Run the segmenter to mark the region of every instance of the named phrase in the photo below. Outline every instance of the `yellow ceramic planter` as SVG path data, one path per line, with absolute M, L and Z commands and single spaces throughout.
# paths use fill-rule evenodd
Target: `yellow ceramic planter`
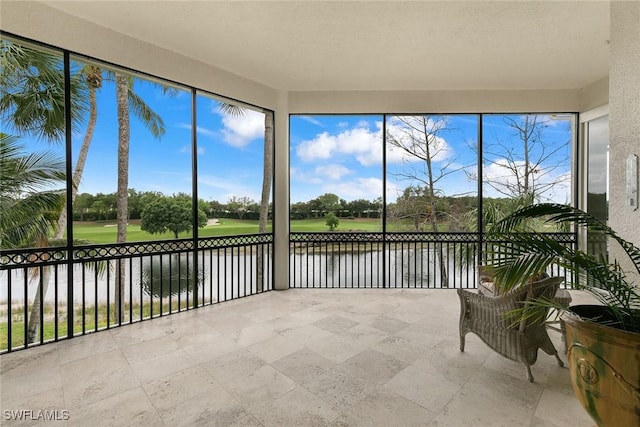
M 622 330 L 582 319 L 591 317 L 599 312 L 606 313 L 603 306 L 576 306 L 562 316 L 568 351 L 567 355 L 574 392 L 582 405 L 599 426 L 632 427 L 640 427 L 640 334 Z

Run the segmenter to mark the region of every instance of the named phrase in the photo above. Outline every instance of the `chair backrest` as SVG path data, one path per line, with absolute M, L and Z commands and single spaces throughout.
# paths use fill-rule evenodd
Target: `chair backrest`
M 499 296 L 505 294 L 497 283 L 495 283 L 495 270 L 493 266 L 489 265 L 477 265 L 478 283 L 478 288 L 483 290 L 479 292 L 494 296 Z M 534 277 L 530 277 L 526 283 L 528 285 L 550 278 L 550 277 L 546 272 L 542 272 Z M 519 284 L 513 289 L 517 289 L 523 285 Z
M 519 330 L 524 331 L 530 324 L 542 324 L 546 319 L 549 309 L 548 307 L 541 307 L 531 304 L 532 301 L 539 300 L 553 300 L 555 296 L 560 284 L 564 281 L 564 277 L 549 277 L 539 280 L 521 285 L 507 294 L 517 302 L 518 307 L 525 309 L 520 319 Z

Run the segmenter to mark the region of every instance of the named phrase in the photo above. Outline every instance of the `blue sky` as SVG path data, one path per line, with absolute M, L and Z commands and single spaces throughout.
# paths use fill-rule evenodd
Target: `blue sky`
M 333 193 L 348 201 L 359 199 L 373 200 L 382 196 L 383 176 L 382 115 L 292 115 L 290 119 L 290 198 L 293 203 L 307 201 L 326 193 Z M 247 109 L 242 117 L 221 113 L 218 99 L 198 94 L 197 101 L 199 198 L 225 203 L 232 197 L 247 197 L 259 202 L 262 182 L 264 131 L 264 113 Z M 139 78 L 135 82 L 135 92 L 164 119 L 166 133 L 159 139 L 155 139 L 136 117 L 132 115 L 129 172 L 129 187 L 141 191 L 159 191 L 166 194 L 191 193 L 191 93 L 178 87 L 166 94 L 158 84 Z M 433 167 L 437 180 L 435 187 L 443 196 L 477 195 L 477 184 L 473 176 L 476 172 L 478 115 L 430 116 L 424 124 L 429 131 L 436 133 L 436 153 L 432 153 Z M 117 122 L 114 84 L 106 78 L 98 95 L 98 119 L 79 192 L 98 193 L 114 193 L 117 188 Z M 485 115 L 483 126 L 486 158 L 483 175 L 488 181 L 509 183 L 514 177 L 506 174 L 503 160 L 488 155 L 491 147 L 519 156 L 522 144 L 502 115 Z M 534 154 L 542 156 L 554 151 L 540 166 L 540 176 L 548 180 L 560 180 L 570 175 L 568 142 L 571 134 L 566 122 L 540 117 L 548 122 L 543 135 L 545 143 L 534 150 Z M 424 163 L 387 143 L 387 200 L 392 203 L 406 186 L 419 184 L 425 177 Z M 415 118 L 387 116 L 387 131 L 399 141 L 407 140 L 407 126 Z M 549 200 L 564 202 L 569 200 L 569 183 L 549 190 L 544 196 Z M 84 134 L 83 130 L 73 137 L 74 162 Z M 483 189 L 485 196 L 500 196 L 491 186 L 485 185 Z M 43 142 L 29 142 L 30 146 L 47 147 Z M 64 148 L 59 145 L 53 148 L 63 156 Z M 564 147 L 556 152 L 554 147 Z
M 197 95 L 197 117 L 199 197 L 206 200 L 217 200 L 224 203 L 233 196 L 260 200 L 264 135 L 264 113 L 246 109 L 242 118 L 223 114 L 219 108 L 219 101 L 208 96 Z M 129 187 L 141 191 L 158 191 L 168 194 L 181 192 L 192 194 L 191 102 L 190 92 L 178 89 L 167 95 L 159 86 L 141 79 L 136 79 L 134 89 L 156 113 L 163 118 L 166 132 L 160 139 L 156 139 L 135 116 L 131 116 L 130 158 L 129 163 Z M 98 193 L 115 192 L 117 187 L 117 124 L 115 90 L 112 82 L 106 80 L 98 96 L 98 119 L 79 192 Z M 73 138 L 74 160 L 81 144 L 84 133 L 79 133 Z
M 382 115 L 297 115 L 291 117 L 290 147 L 291 181 L 291 202 L 307 201 L 325 193 L 333 193 L 348 201 L 361 198 L 371 200 L 382 196 L 383 172 Z M 444 196 L 477 195 L 477 181 L 473 178 L 477 171 L 478 115 L 449 115 L 445 116 L 432 116 L 422 124 L 437 136 L 431 152 L 435 188 Z M 512 169 L 521 169 L 522 144 L 502 115 L 484 115 L 485 161 L 483 175 L 486 179 L 499 184 L 514 182 L 514 175 L 506 172 L 505 161 L 489 154 L 489 148 L 502 144 L 496 149 L 513 153 Z M 545 144 L 532 148 L 534 159 L 544 159 L 539 167 L 541 182 L 562 180 L 570 174 L 569 164 L 570 154 L 568 144 L 570 134 L 565 122 L 549 120 L 548 116 L 540 116 L 546 123 L 543 138 Z M 420 180 L 426 179 L 425 163 L 388 144 L 386 156 L 387 162 L 386 174 L 387 200 L 392 203 L 406 186 L 421 184 Z M 420 124 L 421 116 L 387 116 L 387 131 L 399 140 L 407 139 L 407 127 Z M 567 201 L 570 193 L 568 184 L 555 186 L 543 195 L 547 200 Z M 501 194 L 486 183 L 483 188 L 484 196 L 497 197 Z

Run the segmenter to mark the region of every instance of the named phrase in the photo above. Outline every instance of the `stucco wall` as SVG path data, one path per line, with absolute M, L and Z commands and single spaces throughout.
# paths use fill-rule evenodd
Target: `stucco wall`
M 47 43 L 138 70 L 268 108 L 275 108 L 278 97 L 274 89 L 165 49 L 119 34 L 109 29 L 82 20 L 40 3 L 28 1 L 2 1 L 1 29 L 18 35 Z M 538 112 L 581 111 L 606 103 L 607 84 L 606 80 L 596 82 L 585 89 L 504 91 L 499 90 L 453 91 L 434 91 L 294 92 L 288 93 L 288 104 L 291 113 L 382 113 L 441 112 L 454 113 L 477 112 L 515 112 L 534 111 Z
M 625 170 L 626 160 L 629 154 L 640 155 L 640 2 L 624 2 L 613 1 L 611 5 L 611 49 L 609 90 L 610 96 L 609 106 L 610 114 L 609 128 L 610 136 L 610 225 L 626 239 L 640 246 L 640 209 L 633 211 L 625 206 Z
M 289 108 L 292 113 L 407 113 L 433 112 L 456 113 L 499 112 L 569 112 L 580 111 L 582 103 L 580 90 L 520 90 L 512 91 L 490 90 L 466 91 L 350 91 L 328 92 L 290 92 L 289 97 Z
M 608 76 L 604 78 L 596 81 L 581 90 L 581 106 L 580 111 L 583 112 L 608 104 L 609 100 L 609 78 Z
M 272 109 L 276 101 L 276 91 L 263 85 L 168 50 L 126 36 L 67 14 L 43 4 L 29 1 L 1 1 L 0 22 L 2 30 L 27 38 L 43 42 L 58 47 L 164 78 L 253 104 Z

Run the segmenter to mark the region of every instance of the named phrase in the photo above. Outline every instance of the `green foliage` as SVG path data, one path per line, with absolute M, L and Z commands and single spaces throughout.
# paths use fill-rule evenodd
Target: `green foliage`
M 625 252 L 634 268 L 636 277 L 640 276 L 640 248 L 620 237 L 616 232 L 601 221 L 588 213 L 566 205 L 554 204 L 538 204 L 521 209 L 506 217 L 492 228 L 489 237 L 503 243 L 494 248 L 492 263 L 497 279 L 505 289 L 512 288 L 528 278 L 554 264 L 574 273 L 578 280 L 571 284 L 577 289 L 589 292 L 604 305 L 609 307 L 618 320 L 621 329 L 640 333 L 640 320 L 637 315 L 640 308 L 640 294 L 638 288 L 616 262 L 610 263 L 602 257 L 596 257 L 574 247 L 568 246 L 554 240 L 546 234 L 527 227 L 527 223 L 533 220 L 543 220 L 550 225 L 567 224 L 575 224 L 583 226 L 589 230 L 605 234 Z M 513 232 L 524 228 L 527 232 Z
M 65 113 L 64 75 L 61 56 L 42 50 L 0 39 L 0 115 L 3 125 L 19 134 L 25 134 L 40 139 L 55 142 L 63 142 L 66 130 Z M 87 84 L 80 74 L 71 76 L 71 108 L 73 129 L 79 132 L 83 117 L 88 108 Z
M 143 209 L 141 216 L 141 229 L 152 234 L 160 234 L 168 231 L 172 232 L 175 238 L 179 238 L 179 233 L 188 232 L 192 230 L 192 211 L 190 201 L 181 200 L 179 196 L 160 198 L 152 202 Z M 205 213 L 198 209 L 198 227 L 204 227 L 207 223 L 207 218 Z
M 64 171 L 65 167 L 64 160 L 57 158 L 50 152 L 24 153 L 24 147 L 18 144 L 18 139 L 0 132 L 0 248 L 12 248 L 26 246 L 34 246 L 37 241 L 46 241 L 57 219 L 57 214 L 60 210 L 64 201 L 64 192 L 60 190 L 47 189 L 57 185 L 63 185 L 65 177 Z
M 328 212 L 324 217 L 326 225 L 328 226 L 330 231 L 334 231 L 337 227 L 339 224 L 339 218 L 332 212 Z

